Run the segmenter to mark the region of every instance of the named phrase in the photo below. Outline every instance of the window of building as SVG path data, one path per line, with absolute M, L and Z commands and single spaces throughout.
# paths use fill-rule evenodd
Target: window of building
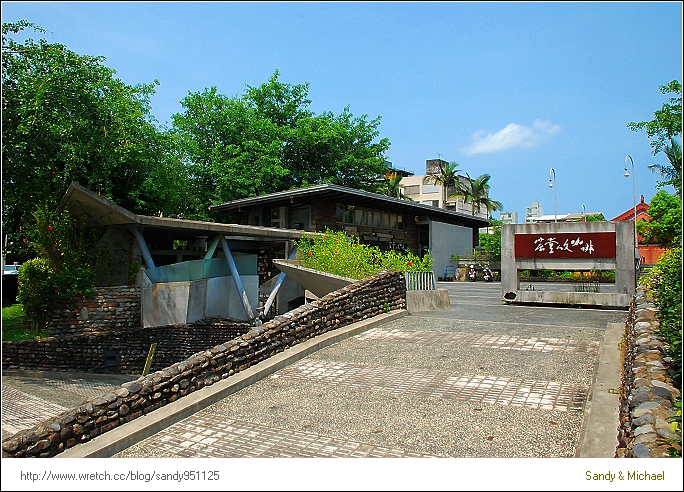
M 394 214 L 387 212 L 383 212 L 376 210 L 361 208 L 338 203 L 336 206 L 336 222 L 346 224 L 351 224 L 363 227 L 372 227 L 386 229 L 393 229 L 404 230 L 404 221 L 402 215 Z
M 409 185 L 411 186 L 406 186 L 404 187 L 404 191 L 405 195 L 416 195 L 420 194 L 420 185 Z
M 441 188 L 439 185 L 429 184 L 424 184 L 423 187 L 423 193 L 437 193 L 441 192 Z

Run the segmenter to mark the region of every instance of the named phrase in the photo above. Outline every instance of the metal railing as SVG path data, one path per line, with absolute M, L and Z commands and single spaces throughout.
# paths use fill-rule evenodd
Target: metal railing
M 430 271 L 431 272 L 404 272 L 406 290 L 436 290 L 436 283 L 434 273 Z

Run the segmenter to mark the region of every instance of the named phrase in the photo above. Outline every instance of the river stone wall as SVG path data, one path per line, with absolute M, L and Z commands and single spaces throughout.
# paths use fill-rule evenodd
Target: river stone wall
M 354 283 L 276 318 L 242 335 L 192 355 L 161 370 L 127 383 L 100 397 L 88 400 L 79 406 L 5 439 L 2 443 L 3 457 L 51 457 L 65 450 L 157 409 L 202 388 L 213 384 L 312 337 L 388 311 L 406 308 L 404 276 L 400 273 L 385 271 Z
M 47 328 L 48 334 L 55 337 L 82 333 L 100 332 L 130 327 L 137 328 L 141 326 L 141 287 L 136 285 L 125 285 L 110 287 L 98 287 L 96 296 L 90 300 L 74 300 L 69 302 L 63 307 L 54 311 Z
M 677 435 L 671 432 L 668 418 L 674 416 L 673 404 L 681 394 L 679 390 L 673 386 L 673 381 L 668 371 L 672 360 L 662 354 L 668 347 L 665 341 L 658 336 L 657 308 L 646 295 L 643 288 L 638 288 L 630 307 L 625 336 L 625 356 L 620 404 L 620 424 L 616 457 L 633 457 L 637 458 L 658 457 L 668 457 L 666 439 L 681 439 L 681 429 Z
M 2 345 L 2 370 L 18 370 L 57 371 L 126 374 L 142 374 L 151 343 L 157 344 L 151 370 L 161 369 L 186 358 L 196 352 L 243 334 L 251 330 L 251 325 L 244 322 L 206 318 L 190 324 L 180 324 L 149 328 L 129 327 L 110 329 L 100 332 L 89 332 L 34 340 L 4 341 Z

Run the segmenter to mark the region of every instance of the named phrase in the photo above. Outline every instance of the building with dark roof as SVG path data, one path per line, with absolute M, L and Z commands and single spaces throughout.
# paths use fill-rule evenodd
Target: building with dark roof
M 377 246 L 382 250 L 407 250 L 421 256 L 429 250 L 434 259 L 433 270 L 436 276 L 443 276 L 452 255 L 469 255 L 478 244 L 479 228 L 487 226 L 488 221 L 484 218 L 429 205 L 331 184 L 322 184 L 313 186 L 241 199 L 211 206 L 210 211 L 217 214 L 231 214 L 241 224 L 253 226 L 292 229 L 316 232 L 321 232 L 328 228 L 332 230 L 343 230 L 352 235 L 357 236 L 362 243 Z

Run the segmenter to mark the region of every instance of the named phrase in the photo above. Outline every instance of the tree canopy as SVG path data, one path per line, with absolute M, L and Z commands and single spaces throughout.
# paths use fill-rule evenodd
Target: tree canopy
M 668 84 L 660 87 L 660 91 L 664 94 L 673 94 L 668 103 L 664 103 L 660 110 L 655 111 L 653 121 L 629 122 L 628 127 L 634 131 L 646 130 L 648 137 L 653 139 L 650 143 L 654 155 L 664 152 L 668 158 L 669 164 L 654 164 L 648 167 L 662 176 L 667 180 L 658 183 L 659 187 L 673 185 L 681 199 L 681 144 L 675 139 L 682 136 L 682 87 L 680 81 L 674 80 Z
M 642 237 L 642 243 L 648 243 L 661 244 L 667 247 L 674 247 L 681 246 L 682 228 L 681 220 L 682 214 L 682 210 L 681 199 L 675 195 L 669 194 L 664 190 L 660 190 L 651 200 L 649 206 L 648 213 L 651 217 L 651 221 L 637 221 L 637 231 Z
M 130 86 L 115 77 L 115 71 L 103 65 L 104 58 L 76 54 L 63 45 L 29 38 L 20 43 L 10 37 L 28 28 L 41 33 L 43 28 L 26 21 L 2 24 L 2 121 L 3 229 L 9 232 L 10 239 L 21 241 L 18 233 L 22 221 L 43 204 L 54 209 L 71 181 L 76 182 L 123 206 L 139 212 L 156 211 L 160 206 L 156 189 L 148 184 L 157 177 L 166 174 L 158 169 L 164 158 L 164 141 L 160 139 L 150 112 L 150 99 L 158 82 Z
M 279 74 L 277 70 L 267 82 L 258 87 L 249 87 L 241 97 L 229 97 L 219 94 L 216 87 L 189 94 L 181 103 L 185 110 L 174 115 L 172 132 L 177 139 L 178 150 L 188 169 L 194 192 L 199 197 L 204 209 L 212 204 L 267 193 L 316 184 L 331 183 L 367 190 L 375 189 L 378 177 L 386 171 L 384 152 L 390 147 L 387 138 L 376 142 L 380 117 L 369 121 L 367 116 L 354 117 L 347 106 L 338 117 L 329 111 L 316 116 L 309 109 L 308 84 L 288 84 L 279 81 Z
M 490 188 L 489 181 L 492 177 L 488 174 L 483 174 L 474 180 L 466 173 L 468 179 L 468 183 L 451 196 L 463 197 L 465 203 L 471 203 L 472 214 L 475 215 L 476 211 L 480 211 L 481 207 L 485 207 L 488 213 L 497 210 L 503 210 L 503 206 L 501 202 L 496 201 L 489 198 L 489 190 Z
M 63 45 L 29 38 L 17 42 L 21 31 L 46 32 L 31 22 L 2 23 L 2 79 L 3 231 L 13 245 L 10 252 L 21 260 L 33 255 L 25 244 L 25 223 L 39 207 L 55 208 L 71 182 L 75 182 L 136 213 L 171 217 L 213 220 L 207 210 L 211 204 L 314 184 L 333 183 L 373 192 L 387 168 L 384 155 L 390 144 L 387 138 L 379 138 L 380 117 L 354 116 L 348 106 L 338 115 L 328 112 L 316 115 L 309 109 L 308 84 L 288 84 L 280 81 L 278 70 L 265 83 L 255 87 L 247 86 L 243 94 L 232 98 L 218 93 L 215 87 L 188 94 L 181 102 L 182 112 L 173 115 L 171 128 L 161 128 L 151 114 L 151 99 L 159 82 L 129 85 L 116 77 L 116 71 L 104 65 L 105 57 L 78 55 Z

